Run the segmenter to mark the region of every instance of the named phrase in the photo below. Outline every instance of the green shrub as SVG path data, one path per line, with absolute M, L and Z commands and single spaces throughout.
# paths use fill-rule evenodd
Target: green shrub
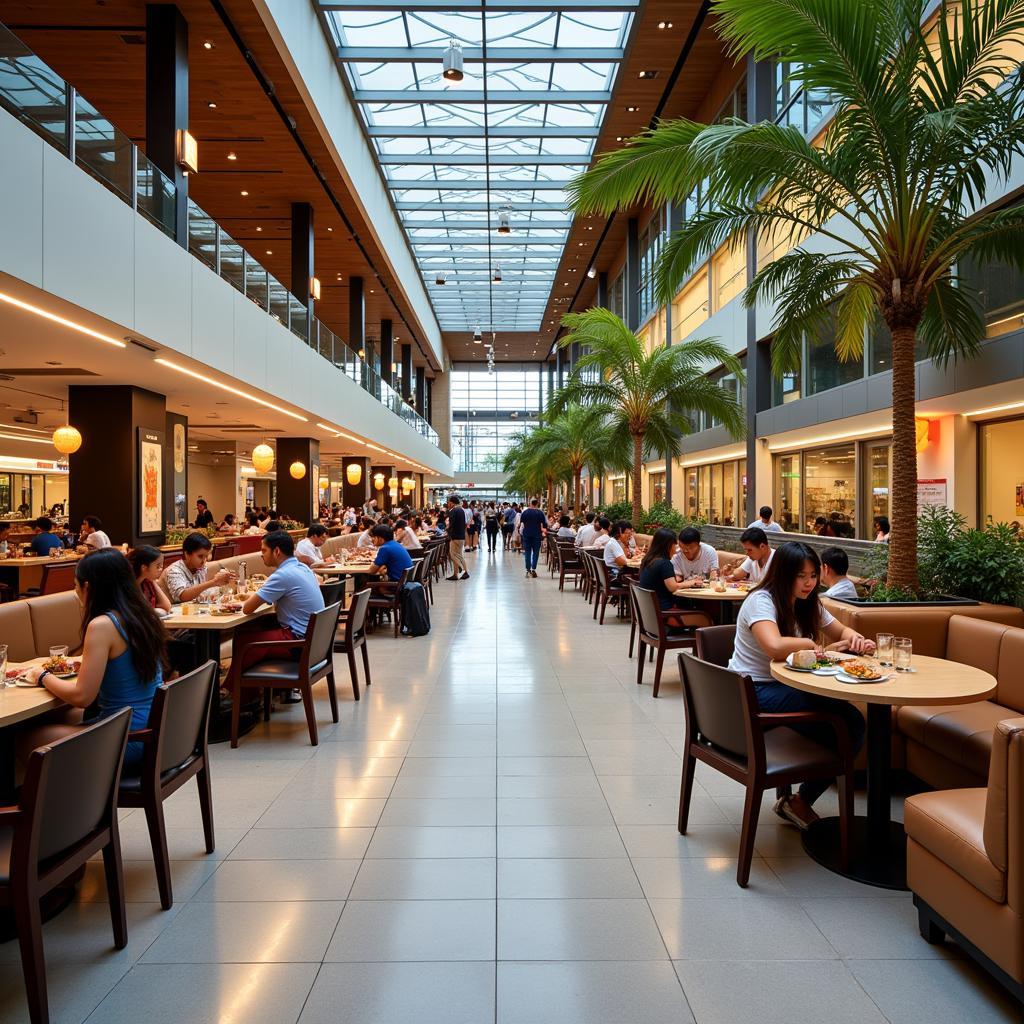
M 631 501 L 620 501 L 606 504 L 597 507 L 596 511 L 599 516 L 604 516 L 613 522 L 620 520 L 631 521 L 632 517 L 633 509 Z
M 1024 545 L 1007 523 L 988 523 L 982 529 L 968 528 L 963 516 L 945 507 L 927 507 L 918 518 L 919 597 L 926 600 L 951 595 L 991 603 L 1021 606 L 1024 602 Z M 881 544 L 869 560 L 868 575 L 883 581 L 874 587 L 869 597 L 876 601 L 913 599 L 905 596 L 895 597 L 884 581 L 887 569 L 888 547 Z

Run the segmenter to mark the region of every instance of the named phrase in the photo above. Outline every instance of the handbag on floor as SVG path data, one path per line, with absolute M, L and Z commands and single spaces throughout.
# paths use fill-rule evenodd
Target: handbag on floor
M 406 583 L 403 588 L 400 600 L 401 608 L 401 634 L 415 637 L 425 635 L 430 631 L 430 618 L 424 588 L 419 582 Z

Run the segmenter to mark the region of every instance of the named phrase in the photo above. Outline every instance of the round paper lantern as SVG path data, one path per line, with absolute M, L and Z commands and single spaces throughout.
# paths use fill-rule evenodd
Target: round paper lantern
M 262 443 L 253 448 L 252 455 L 252 461 L 254 469 L 259 473 L 267 473 L 273 468 L 274 462 L 274 451 L 269 445 Z
M 349 485 L 354 486 L 358 485 L 361 481 L 362 477 L 362 466 L 358 463 L 350 463 L 346 468 L 346 478 Z
M 396 491 L 399 485 L 399 481 L 397 477 L 390 477 L 388 480 L 388 486 L 391 491 Z
M 289 472 L 292 478 L 299 480 L 303 479 L 306 474 L 306 465 L 300 461 L 297 461 L 292 463 L 289 468 Z
M 402 479 L 402 489 L 407 494 L 412 492 L 415 488 L 415 480 L 411 477 L 407 477 Z
M 54 432 L 52 439 L 54 446 L 59 453 L 67 455 L 75 452 L 81 447 L 83 440 L 79 431 L 71 425 L 59 426 Z
M 375 473 L 373 478 L 375 489 L 379 491 L 384 489 L 385 477 L 383 473 Z

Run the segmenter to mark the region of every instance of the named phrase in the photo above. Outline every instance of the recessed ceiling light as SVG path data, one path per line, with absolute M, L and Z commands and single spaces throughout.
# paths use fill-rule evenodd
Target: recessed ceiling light
M 213 101 L 209 101 L 207 105 L 209 109 L 216 109 L 217 107 L 217 103 Z
M 617 136 L 616 139 L 617 142 L 621 142 L 623 141 L 623 137 L 621 136 Z
M 328 233 L 333 232 L 333 227 L 329 226 L 327 228 Z
M 243 198 L 249 195 L 249 192 L 246 190 L 241 190 L 240 194 Z
M 656 78 L 658 75 L 658 70 L 641 70 L 638 74 L 639 79 L 647 79 L 647 80 Z
M 639 107 L 630 105 L 632 106 L 627 106 L 627 112 L 633 113 L 638 111 Z
M 238 160 L 236 154 L 232 151 L 227 154 L 227 160 L 232 161 Z
M 659 30 L 670 29 L 673 27 L 673 23 L 663 21 L 658 23 L 657 27 Z
M 263 230 L 261 226 L 257 226 L 255 230 L 258 232 L 262 232 L 262 230 Z
M 266 255 L 273 255 L 273 254 L 272 250 L 266 250 Z
M 211 50 L 215 47 L 212 41 L 207 40 L 203 42 L 203 47 L 208 50 Z

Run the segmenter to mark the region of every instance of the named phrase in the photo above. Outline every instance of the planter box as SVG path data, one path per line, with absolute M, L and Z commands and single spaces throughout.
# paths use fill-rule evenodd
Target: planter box
M 848 599 L 831 599 L 841 604 L 862 608 L 913 608 L 959 606 L 978 606 L 981 602 L 975 600 L 949 595 L 942 595 L 941 597 L 931 600 L 899 601 L 872 601 L 866 598 Z

